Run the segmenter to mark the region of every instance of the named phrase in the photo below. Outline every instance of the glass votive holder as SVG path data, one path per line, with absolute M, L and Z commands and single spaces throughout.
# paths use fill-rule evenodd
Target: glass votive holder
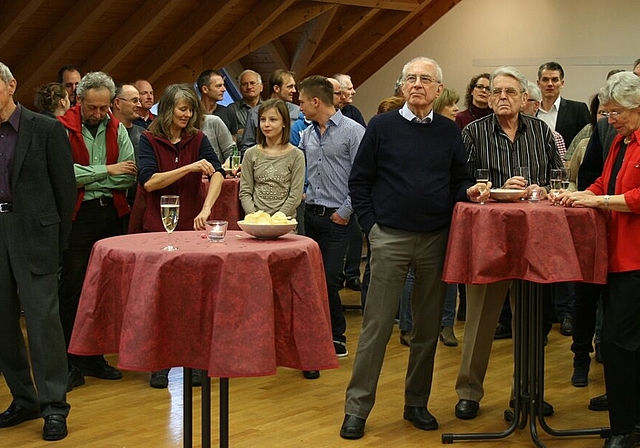
M 536 188 L 534 188 L 530 190 L 528 199 L 529 203 L 537 204 L 540 200 L 540 193 L 541 195 L 540 189 Z
M 209 242 L 224 242 L 226 235 L 228 224 L 228 222 L 224 220 L 206 220 L 206 232 Z

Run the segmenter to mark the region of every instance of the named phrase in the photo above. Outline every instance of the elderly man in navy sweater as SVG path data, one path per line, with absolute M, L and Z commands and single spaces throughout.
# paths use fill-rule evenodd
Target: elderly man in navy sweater
M 421 57 L 406 63 L 402 72 L 402 89 L 406 102 L 402 109 L 375 116 L 371 121 L 361 142 L 352 170 L 349 183 L 352 204 L 364 231 L 368 233 L 371 250 L 371 279 L 352 376 L 346 392 L 345 418 L 339 434 L 345 439 L 358 439 L 364 435 L 365 422 L 373 406 L 378 380 L 408 268 L 413 265 L 415 271 L 415 283 L 411 301 L 414 321 L 405 388 L 404 418 L 421 430 L 434 430 L 439 424 L 427 409 L 446 286 L 441 279 L 451 217 L 455 202 L 465 200 L 479 201 L 488 197 L 488 190 L 481 195 L 468 170 L 465 150 L 458 127 L 452 121 L 433 113 L 432 103 L 442 90 L 442 72 L 436 61 Z

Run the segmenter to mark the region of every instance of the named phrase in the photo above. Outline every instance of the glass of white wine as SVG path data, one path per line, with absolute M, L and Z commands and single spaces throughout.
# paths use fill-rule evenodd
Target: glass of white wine
M 481 194 L 485 192 L 487 182 L 489 181 L 489 170 L 487 169 L 477 169 L 476 172 L 476 181 L 478 184 L 478 188 Z M 480 204 L 484 204 L 484 201 L 481 201 Z
M 550 181 L 551 185 L 551 190 L 550 192 L 553 198 L 557 198 L 560 194 L 560 190 L 562 187 L 562 169 L 551 169 Z
M 160 197 L 161 216 L 163 225 L 168 234 L 168 238 L 169 244 L 161 250 L 170 251 L 174 251 L 178 250 L 178 247 L 174 246 L 171 241 L 171 235 L 177 225 L 179 217 L 180 200 L 178 195 L 164 195 Z

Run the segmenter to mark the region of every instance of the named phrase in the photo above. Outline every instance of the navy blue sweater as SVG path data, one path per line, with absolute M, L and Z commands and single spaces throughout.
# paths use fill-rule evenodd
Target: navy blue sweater
M 375 223 L 392 228 L 417 232 L 437 231 L 450 224 L 454 202 L 466 200 L 466 189 L 474 183 L 468 168 L 465 149 L 461 138 L 460 131 L 453 121 L 436 114 L 430 124 L 413 123 L 402 117 L 397 110 L 372 117 L 361 143 L 351 173 L 349 183 L 352 205 L 364 231 L 368 233 Z

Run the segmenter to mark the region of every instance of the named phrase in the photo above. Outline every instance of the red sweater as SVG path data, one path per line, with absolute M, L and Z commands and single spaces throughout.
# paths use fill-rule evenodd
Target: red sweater
M 623 272 L 640 270 L 640 134 L 640 130 L 636 130 L 631 136 L 615 185 L 615 195 L 622 194 L 631 212 L 623 212 L 611 211 L 608 226 L 608 232 L 609 272 Z M 606 194 L 613 166 L 621 147 L 623 136 L 618 135 L 614 140 L 604 165 L 602 175 L 587 189 L 597 195 L 602 195 Z

